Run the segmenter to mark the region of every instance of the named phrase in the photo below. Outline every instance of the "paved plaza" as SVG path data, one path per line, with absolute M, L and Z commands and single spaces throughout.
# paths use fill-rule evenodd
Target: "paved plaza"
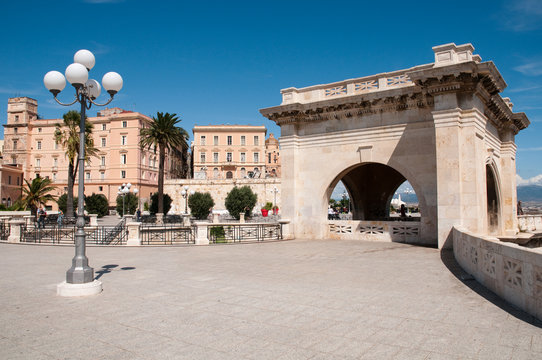
M 104 290 L 100 295 L 82 298 L 65 298 L 56 296 L 56 285 L 62 281 L 73 256 L 73 247 L 0 244 L 0 288 L 1 292 L 0 333 L 0 359 L 357 359 L 542 359 L 542 324 L 503 302 L 459 271 L 449 251 L 442 254 L 436 249 L 384 242 L 295 240 L 291 241 L 234 245 L 170 247 L 89 247 L 87 253 Z

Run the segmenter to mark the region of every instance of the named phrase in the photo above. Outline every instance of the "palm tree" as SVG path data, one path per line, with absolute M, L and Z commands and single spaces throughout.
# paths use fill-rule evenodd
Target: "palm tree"
M 32 180 L 31 184 L 27 179 L 25 179 L 26 185 L 22 187 L 23 195 L 21 202 L 24 208 L 30 208 L 32 214 L 36 214 L 38 209 L 40 205 L 45 204 L 50 201 L 55 201 L 55 197 L 49 193 L 55 190 L 55 187 L 51 185 L 52 181 L 48 178 L 43 178 L 37 177 Z
M 157 116 L 153 117 L 153 121 L 149 127 L 140 130 L 140 144 L 141 148 L 149 148 L 153 147 L 155 153 L 158 146 L 159 152 L 159 166 L 158 189 L 158 213 L 163 213 L 163 194 L 164 172 L 164 167 L 166 148 L 170 154 L 174 149 L 183 151 L 187 149 L 189 136 L 187 132 L 182 128 L 175 125 L 182 120 L 175 114 L 157 112 Z
M 56 124 L 56 129 L 54 135 L 55 142 L 61 145 L 64 149 L 69 162 L 68 167 L 67 202 L 66 217 L 70 218 L 74 216 L 73 201 L 73 190 L 79 163 L 77 160 L 79 151 L 80 136 L 79 138 L 80 113 L 76 111 L 72 110 L 63 115 L 63 124 Z M 87 161 L 93 156 L 97 156 L 98 149 L 94 147 L 94 141 L 92 135 L 93 124 L 87 121 L 85 123 L 85 161 Z

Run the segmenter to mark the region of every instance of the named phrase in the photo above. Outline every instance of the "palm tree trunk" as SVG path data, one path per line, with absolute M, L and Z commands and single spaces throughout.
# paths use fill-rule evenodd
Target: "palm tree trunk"
M 69 163 L 68 172 L 67 197 L 66 210 L 66 215 L 65 213 L 66 218 L 70 218 L 70 219 L 74 217 L 73 198 L 73 190 L 74 186 L 75 174 L 74 166 L 72 162 Z
M 165 147 L 161 143 L 159 151 L 159 163 L 158 186 L 158 213 L 164 213 L 164 206 L 163 201 L 164 193 L 163 195 L 164 175 L 165 152 Z

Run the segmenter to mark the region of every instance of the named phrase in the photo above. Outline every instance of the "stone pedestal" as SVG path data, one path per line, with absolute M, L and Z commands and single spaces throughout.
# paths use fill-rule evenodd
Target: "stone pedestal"
M 213 215 L 213 223 L 219 223 L 219 215 L 220 214 L 216 213 L 211 214 Z
M 282 238 L 285 239 L 294 239 L 294 235 L 290 225 L 290 220 L 288 219 L 282 219 L 278 221 L 281 226 L 282 234 Z
M 25 220 L 18 218 L 16 218 L 9 221 L 10 231 L 10 236 L 9 236 L 7 241 L 11 243 L 16 243 L 21 242 L 22 228 L 22 227 L 25 223 Z
M 162 225 L 165 223 L 163 222 L 164 214 L 162 213 L 157 213 L 156 216 L 156 224 L 161 225 Z
M 89 283 L 77 284 L 73 284 L 65 282 L 65 281 L 57 285 L 57 295 L 67 297 L 87 296 L 100 294 L 102 291 L 102 284 L 99 280 L 95 280 Z
M 245 213 L 243 212 L 244 213 L 240 213 L 240 217 L 239 222 L 240 224 L 244 224 L 245 222 Z
M 98 215 L 96 214 L 89 214 L 90 220 L 90 226 L 98 226 L 98 222 L 97 221 Z
M 124 220 L 125 218 L 126 223 L 129 223 L 133 221 L 134 215 L 130 214 L 126 214 L 128 215 L 124 215 Z
M 182 216 L 183 222 L 183 226 L 188 227 L 191 225 L 190 218 L 190 214 L 183 214 Z
M 126 225 L 128 229 L 128 239 L 126 245 L 129 246 L 141 246 L 140 227 L 141 223 L 139 222 L 131 222 Z
M 208 223 L 196 223 L 197 229 L 195 243 L 197 245 L 207 245 L 209 244 L 208 231 Z

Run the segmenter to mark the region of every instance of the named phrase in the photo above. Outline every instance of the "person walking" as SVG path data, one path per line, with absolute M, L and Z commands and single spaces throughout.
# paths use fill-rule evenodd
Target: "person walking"
M 64 215 L 62 210 L 59 210 L 57 221 L 59 227 L 62 227 L 63 219 Z
M 38 210 L 38 229 L 41 228 L 45 228 L 45 220 L 47 215 L 45 210 L 43 206 Z

